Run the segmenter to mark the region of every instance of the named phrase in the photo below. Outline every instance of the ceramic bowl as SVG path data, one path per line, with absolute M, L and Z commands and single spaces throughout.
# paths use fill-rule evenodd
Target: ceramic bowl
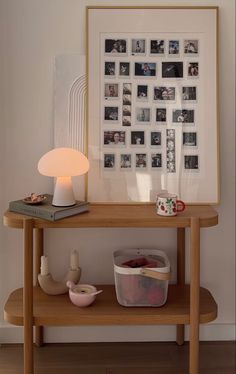
M 45 201 L 47 198 L 47 197 L 43 195 L 39 195 L 31 194 L 31 196 L 29 196 L 23 199 L 23 201 L 25 204 L 34 205 L 38 205 Z M 33 195 L 35 196 L 32 196 Z
M 96 297 L 96 295 L 102 292 L 102 290 L 98 291 L 94 286 L 86 284 L 79 284 L 75 285 L 73 282 L 67 281 L 67 285 L 69 288 L 69 295 L 71 302 L 75 305 L 79 307 L 86 307 L 93 303 Z

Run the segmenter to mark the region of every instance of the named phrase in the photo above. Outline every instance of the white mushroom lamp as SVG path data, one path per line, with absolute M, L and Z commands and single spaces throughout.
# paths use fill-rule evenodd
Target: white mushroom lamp
M 55 185 L 53 198 L 52 205 L 57 206 L 71 206 L 75 204 L 75 199 L 72 184 L 71 176 L 77 176 L 85 174 L 89 169 L 89 162 L 84 154 L 74 149 L 70 148 L 55 148 L 42 156 L 38 163 L 38 171 L 43 175 L 47 176 L 56 177 L 56 181 Z

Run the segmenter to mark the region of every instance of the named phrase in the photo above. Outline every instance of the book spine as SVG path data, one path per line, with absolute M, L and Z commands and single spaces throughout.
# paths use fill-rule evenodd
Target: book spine
M 9 205 L 9 211 L 10 211 L 31 216 L 48 220 L 53 221 L 55 220 L 54 215 L 55 214 L 50 213 L 50 212 L 39 209 L 38 210 L 36 206 L 31 206 L 27 205 L 19 204 L 16 202 L 10 202 Z
M 57 220 L 69 217 L 75 215 L 85 212 L 89 211 L 89 206 L 88 204 L 83 206 L 78 207 L 75 209 L 71 209 L 58 212 L 55 212 L 55 215 L 54 220 Z

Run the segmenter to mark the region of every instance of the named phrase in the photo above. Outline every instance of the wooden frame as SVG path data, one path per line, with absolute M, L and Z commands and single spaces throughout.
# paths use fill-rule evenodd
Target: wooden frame
M 219 204 L 219 181 L 218 66 L 218 7 L 105 7 L 87 7 L 87 72 L 88 94 L 87 117 L 87 152 L 91 167 L 88 175 L 87 196 L 89 201 L 99 203 L 154 203 L 157 193 L 164 189 L 176 194 L 188 204 Z M 137 21 L 142 17 L 142 23 Z

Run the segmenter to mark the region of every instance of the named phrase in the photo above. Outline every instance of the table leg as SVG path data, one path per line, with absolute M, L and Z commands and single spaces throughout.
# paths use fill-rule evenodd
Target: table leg
M 199 305 L 200 283 L 200 225 L 199 218 L 191 218 L 191 238 L 190 261 L 190 270 L 191 274 L 190 287 L 190 351 L 189 374 L 199 374 Z
M 43 229 L 40 229 L 36 228 L 35 231 L 35 277 L 35 281 L 36 285 L 38 285 L 38 281 L 37 276 L 40 272 L 41 258 L 41 257 L 44 253 L 44 233 Z M 35 326 L 35 343 L 37 347 L 39 347 L 43 345 L 43 326 Z
M 177 284 L 180 285 L 184 285 L 185 283 L 185 228 L 177 228 Z M 184 329 L 185 325 L 177 325 L 176 328 L 176 341 L 178 345 L 183 345 L 184 343 L 184 336 L 185 332 Z
M 25 219 L 23 224 L 24 232 L 24 277 L 23 300 L 24 326 L 24 374 L 33 374 L 34 370 L 33 357 L 33 219 Z

